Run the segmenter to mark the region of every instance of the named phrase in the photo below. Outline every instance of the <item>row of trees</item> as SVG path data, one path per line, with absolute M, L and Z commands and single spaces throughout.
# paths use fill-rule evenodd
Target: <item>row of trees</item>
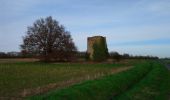
M 148 56 L 150 55 L 146 56 L 142 56 L 138 55 L 140 56 L 137 55 L 133 56 L 135 55 L 126 54 L 128 53 L 122 54 L 117 53 L 119 52 L 110 52 L 107 57 L 106 59 L 116 59 L 114 60 L 119 61 L 123 59 L 160 59 L 156 56 Z M 88 60 L 88 56 L 89 56 L 87 52 L 78 52 L 76 56 L 76 57 L 81 58 L 86 58 L 84 59 Z M 96 56 L 99 57 L 100 57 L 100 55 Z M 99 52 L 98 54 L 100 54 Z
M 117 52 L 110 52 L 107 57 L 107 58 L 104 59 L 114 59 L 118 61 L 122 60 L 123 59 L 159 59 L 158 57 L 154 56 L 142 56 L 138 55 L 140 56 L 134 55 L 136 56 L 128 54 L 127 53 L 123 54 L 122 55 Z M 6 52 L 0 52 L 0 58 L 34 58 L 32 57 L 37 58 L 40 56 L 32 54 L 31 54 L 25 51 L 20 51 L 22 52 L 10 52 L 4 53 Z M 77 51 L 74 55 L 74 60 L 82 58 L 83 59 L 89 60 L 89 54 L 86 52 L 79 52 Z M 163 58 L 166 59 L 170 59 L 170 58 Z M 99 56 L 101 55 L 97 56 L 97 57 L 101 57 Z M 102 59 L 104 60 L 103 57 Z M 97 59 L 96 61 L 98 61 Z
M 114 60 L 120 61 L 122 59 L 160 59 L 156 56 L 152 56 L 146 55 L 148 56 L 135 55 L 136 56 L 132 55 L 126 53 L 122 55 L 117 52 L 110 52 L 109 54 L 109 58 L 116 59 Z
M 22 54 L 19 52 L 6 52 L 8 53 L 4 52 L 0 52 L 0 58 L 17 58 L 22 57 Z

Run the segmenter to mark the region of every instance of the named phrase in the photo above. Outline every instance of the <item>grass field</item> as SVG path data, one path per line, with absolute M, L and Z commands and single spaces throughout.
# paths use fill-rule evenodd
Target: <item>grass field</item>
M 64 89 L 52 91 L 46 94 L 34 96 L 27 99 L 36 100 L 42 100 L 46 99 L 51 100 L 168 100 L 168 96 L 170 91 L 170 75 L 168 70 L 162 65 L 156 62 L 144 62 L 146 63 L 141 63 L 137 65 L 131 69 L 128 70 L 120 73 L 107 76 L 104 76 L 95 80 L 92 80 L 84 82 L 80 84 L 74 85 L 70 87 Z
M 29 95 L 33 95 L 46 92 L 53 89 L 66 87 L 76 83 L 79 83 L 85 80 L 91 80 L 102 76 L 119 72 L 125 70 L 129 68 L 131 68 L 127 66 L 123 67 L 125 65 L 119 64 L 73 64 L 65 63 L 57 64 L 51 63 L 51 64 L 36 62 L 21 62 L 11 63 L 3 62 L 5 63 L 0 63 L 0 97 L 3 98 L 21 98 Z
M 162 65 L 158 63 L 153 63 L 153 67 L 151 71 L 142 79 L 141 80 L 141 81 L 134 85 L 133 88 L 131 88 L 118 96 L 117 96 L 116 100 L 170 100 L 168 99 L 170 95 L 169 96 L 170 92 L 170 72 Z
M 164 60 L 165 63 L 170 65 L 170 60 Z
M 110 100 L 108 99 L 115 100 L 153 100 L 157 99 L 158 100 L 167 100 L 168 96 L 168 91 L 170 94 L 170 72 L 162 65 L 157 62 L 149 61 L 138 60 L 122 61 L 119 63 L 114 64 L 94 63 L 88 64 L 90 63 L 51 63 L 33 62 L 28 59 L 24 60 L 14 59 L 16 60 L 8 59 L 3 59 L 0 63 L 0 100 L 6 100 L 25 99 L 42 100 L 46 99 L 51 100 Z
M 75 85 L 65 89 L 53 91 L 47 94 L 43 95 L 34 96 L 29 99 L 38 100 L 43 100 L 48 98 L 48 100 L 86 100 L 108 100 L 112 98 L 112 96 L 115 96 L 119 94 L 127 89 L 132 86 L 147 74 L 151 69 L 151 67 L 149 63 L 142 63 L 131 69 L 117 74 L 113 74 L 108 76 L 105 76 L 95 80 L 87 81 L 83 83 Z

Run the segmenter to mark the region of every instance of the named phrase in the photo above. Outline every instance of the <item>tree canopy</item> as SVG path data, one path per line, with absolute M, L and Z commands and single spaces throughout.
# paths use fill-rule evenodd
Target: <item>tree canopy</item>
M 64 26 L 59 24 L 59 22 L 55 20 L 50 16 L 44 19 L 42 18 L 35 21 L 33 25 L 28 27 L 27 31 L 26 36 L 23 37 L 23 44 L 21 45 L 21 49 L 26 51 L 31 54 L 38 55 L 41 59 L 42 60 L 49 61 L 53 60 L 58 61 L 67 61 L 72 59 L 74 55 L 74 54 L 77 50 L 69 31 L 66 31 Z

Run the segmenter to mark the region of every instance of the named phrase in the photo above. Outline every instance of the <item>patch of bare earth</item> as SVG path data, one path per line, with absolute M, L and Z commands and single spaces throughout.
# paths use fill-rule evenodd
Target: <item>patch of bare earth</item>
M 23 98 L 19 97 L 0 97 L 0 100 L 23 100 Z
M 105 75 L 106 74 L 100 73 L 95 74 L 94 76 L 86 75 L 87 76 L 77 78 L 69 79 L 68 80 L 56 83 L 52 83 L 47 85 L 35 88 L 25 89 L 20 93 L 18 94 L 22 97 L 24 97 L 38 94 L 45 93 L 51 90 L 55 89 L 59 89 L 68 87 L 74 84 L 81 83 L 82 81 L 89 80 L 97 79 L 98 78 Z M 112 69 L 111 73 L 108 74 L 113 74 L 121 72 L 129 69 L 133 67 L 131 66 L 126 67 L 116 68 Z
M 22 62 L 31 62 L 40 61 L 38 59 L 32 58 L 10 58 L 12 59 L 8 58 L 10 59 L 0 59 L 0 63 L 9 63 Z

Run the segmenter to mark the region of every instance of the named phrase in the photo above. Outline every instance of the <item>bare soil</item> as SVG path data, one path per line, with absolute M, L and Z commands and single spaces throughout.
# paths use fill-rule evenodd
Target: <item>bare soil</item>
M 9 63 L 22 62 L 31 62 L 40 61 L 38 59 L 32 58 L 8 58 L 6 59 L 0 59 L 0 63 Z

